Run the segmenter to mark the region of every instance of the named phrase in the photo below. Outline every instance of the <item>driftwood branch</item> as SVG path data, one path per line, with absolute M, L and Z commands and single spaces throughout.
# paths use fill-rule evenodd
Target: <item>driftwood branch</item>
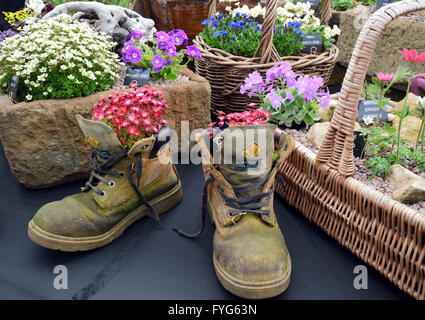
M 145 18 L 133 11 L 119 6 L 111 5 L 107 5 L 97 2 L 69 2 L 57 6 L 42 18 L 47 19 L 54 18 L 63 14 L 72 14 L 72 19 L 75 20 L 89 16 L 98 18 L 100 25 L 100 31 L 104 32 L 123 42 L 126 35 L 135 29 L 144 32 L 144 40 L 152 40 L 155 24 L 153 20 Z

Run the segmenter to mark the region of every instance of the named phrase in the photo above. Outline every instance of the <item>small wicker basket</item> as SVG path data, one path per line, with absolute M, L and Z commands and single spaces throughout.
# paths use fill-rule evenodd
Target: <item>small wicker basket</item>
M 274 30 L 274 26 L 277 16 L 278 0 L 268 0 L 266 4 L 266 10 L 264 20 L 262 27 L 262 39 L 256 53 L 254 58 L 248 58 L 239 56 L 235 56 L 218 49 L 208 46 L 200 36 L 195 37 L 194 43 L 200 50 L 204 60 L 196 59 L 195 64 L 196 72 L 207 79 L 211 85 L 212 93 L 212 111 L 216 114 L 219 109 L 225 113 L 240 112 L 246 109 L 248 104 L 253 102 L 258 103 L 255 97 L 251 99 L 247 96 L 239 93 L 240 86 L 249 73 L 256 71 L 260 72 L 264 76 L 266 71 L 273 66 L 276 62 L 287 61 L 291 64 L 294 71 L 299 74 L 304 75 L 314 75 L 322 77 L 326 85 L 334 68 L 339 52 L 338 48 L 334 46 L 328 51 L 323 52 L 319 54 L 311 54 L 295 56 L 280 57 L 273 44 Z M 321 23 L 326 24 L 330 20 L 331 16 L 330 0 L 323 0 Z M 215 16 L 216 11 L 216 0 L 209 0 L 209 17 Z M 256 57 L 261 50 L 261 57 Z
M 425 0 L 404 0 L 384 7 L 374 13 L 363 27 L 356 44 L 338 99 L 338 104 L 329 129 L 317 156 L 299 143 L 290 157 L 278 170 L 286 182 L 285 191 L 280 185 L 276 185 L 277 192 L 285 198 L 289 204 L 297 208 L 300 212 L 360 258 L 377 270 L 402 290 L 417 299 L 425 299 L 425 212 L 417 212 L 364 184 L 354 179 L 353 138 L 357 109 L 362 87 L 374 49 L 386 26 L 397 17 L 416 11 L 425 9 Z

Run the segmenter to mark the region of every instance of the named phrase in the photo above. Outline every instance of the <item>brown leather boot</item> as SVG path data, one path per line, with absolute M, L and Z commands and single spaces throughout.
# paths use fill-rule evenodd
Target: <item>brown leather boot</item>
M 213 243 L 213 260 L 216 273 L 222 285 L 232 293 L 243 298 L 258 299 L 273 297 L 285 291 L 290 282 L 291 262 L 284 238 L 277 222 L 273 207 L 274 186 L 277 169 L 289 155 L 294 145 L 294 140 L 289 136 L 281 134 L 276 152 L 274 146 L 275 125 L 258 125 L 256 126 L 233 126 L 222 131 L 216 129 L 213 139 L 215 152 L 206 147 L 210 140 L 198 136 L 198 141 L 202 151 L 202 160 L 205 179 L 202 210 L 202 226 L 200 231 L 195 234 L 187 234 L 179 229 L 179 233 L 190 238 L 199 236 L 204 227 L 207 209 L 216 228 Z M 248 144 L 238 144 L 237 141 L 244 141 L 247 136 L 253 137 Z M 230 154 L 226 157 L 226 145 L 232 145 Z M 221 161 L 217 160 L 217 155 L 221 156 Z M 261 135 L 266 138 L 260 140 Z
M 129 150 L 125 149 L 120 143 L 111 127 L 103 123 L 84 119 L 77 114 L 77 120 L 88 142 L 94 146 L 95 150 L 91 158 L 93 171 L 90 179 L 80 193 L 69 196 L 59 201 L 52 202 L 43 206 L 29 223 L 28 228 L 29 237 L 36 243 L 47 248 L 65 251 L 82 251 L 94 249 L 108 244 L 120 236 L 126 228 L 139 219 L 147 215 L 159 222 L 159 215 L 177 205 L 182 199 L 181 183 L 171 158 L 170 148 L 168 144 L 153 136 L 140 140 Z

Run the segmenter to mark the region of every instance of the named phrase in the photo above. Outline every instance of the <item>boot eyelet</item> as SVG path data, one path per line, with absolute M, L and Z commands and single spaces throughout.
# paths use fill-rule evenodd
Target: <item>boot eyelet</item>
M 103 191 L 98 195 L 102 198 L 104 198 L 106 196 L 106 192 L 104 191 Z
M 111 188 L 115 186 L 115 182 L 114 181 L 110 181 L 108 184 L 109 187 Z
M 124 172 L 119 172 L 119 176 L 120 178 L 124 178 Z
M 142 146 L 141 149 L 144 150 L 148 147 L 148 144 L 146 144 Z

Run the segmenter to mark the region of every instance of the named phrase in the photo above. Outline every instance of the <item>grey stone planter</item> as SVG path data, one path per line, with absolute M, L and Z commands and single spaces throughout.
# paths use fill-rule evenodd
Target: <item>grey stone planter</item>
M 90 155 L 93 149 L 86 141 L 75 120 L 75 114 L 80 114 L 86 118 L 91 118 L 94 104 L 101 98 L 106 96 L 115 90 L 96 93 L 90 96 L 64 100 L 41 100 L 28 103 L 24 102 L 13 104 L 7 96 L 0 96 L 0 138 L 13 175 L 21 183 L 27 187 L 37 189 L 49 187 L 75 180 L 88 177 L 90 170 Z M 210 114 L 211 94 L 208 82 L 201 77 L 186 69 L 181 72 L 192 80 L 188 82 L 157 86 L 153 86 L 154 89 L 162 90 L 170 108 L 167 119 L 176 130 L 180 138 L 180 121 L 189 120 L 191 130 L 197 128 L 205 128 L 211 121 Z

